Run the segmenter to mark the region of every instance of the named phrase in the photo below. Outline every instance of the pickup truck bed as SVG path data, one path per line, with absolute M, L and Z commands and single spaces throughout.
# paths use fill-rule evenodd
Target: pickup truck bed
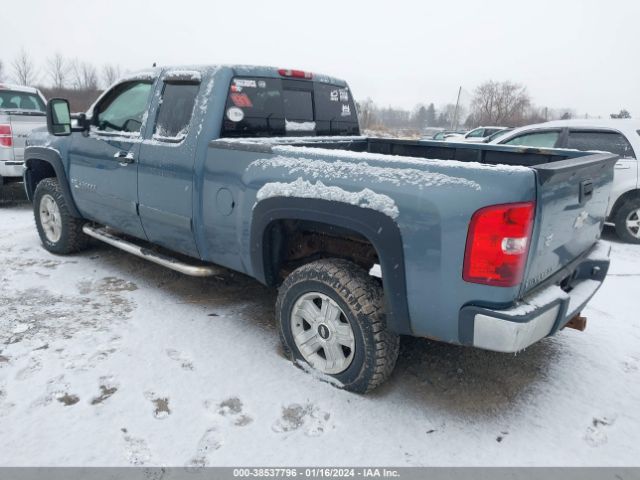
M 528 296 L 539 300 L 539 292 L 547 288 L 549 303 L 568 298 L 559 283 L 568 291 L 580 280 L 575 272 L 594 253 L 599 267 L 596 279 L 603 279 L 608 267 L 598 262 L 607 256 L 593 244 L 599 239 L 607 204 L 615 156 L 608 154 L 464 144 L 359 137 L 337 139 L 220 139 L 211 141 L 204 169 L 210 174 L 203 179 L 203 195 L 220 187 L 216 179 L 219 168 L 227 176 L 232 167 L 238 171 L 243 190 L 240 218 L 260 217 L 263 224 L 277 217 L 268 211 L 293 198 L 310 199 L 339 198 L 339 192 L 313 187 L 340 185 L 351 193 L 376 184 L 375 193 L 393 199 L 392 205 L 360 198 L 355 201 L 391 217 L 398 230 L 396 240 L 388 240 L 391 232 L 380 231 L 380 242 L 400 241 L 403 245 L 396 256 L 380 259 L 384 287 L 389 286 L 387 311 L 395 329 L 401 333 L 481 346 L 468 332 L 468 307 L 483 307 L 501 310 L 519 308 L 505 315 L 514 314 L 521 323 L 527 321 L 534 308 L 525 313 Z M 536 210 L 529 257 L 522 283 L 511 287 L 482 286 L 464 281 L 461 275 L 470 216 L 483 204 L 494 205 L 515 202 L 535 201 Z M 210 225 L 205 224 L 203 253 L 205 258 L 248 273 L 268 283 L 277 283 L 278 272 L 262 269 L 252 245 L 257 234 L 246 236 L 247 230 L 223 226 L 230 220 L 205 207 L 203 217 L 212 219 Z M 552 331 L 562 328 L 577 312 L 557 312 Z M 223 259 L 218 255 L 222 245 L 237 244 L 238 248 Z M 493 346 L 493 350 L 516 351 L 529 345 L 521 342 L 517 345 Z M 224 230 L 233 236 L 223 238 L 212 233 Z M 460 222 L 460 228 L 450 227 L 451 222 Z M 268 209 L 262 205 L 268 199 L 272 206 Z M 267 230 L 266 226 L 257 227 L 253 230 Z
M 26 153 L 25 187 L 33 200 L 37 227 L 44 246 L 54 253 L 70 253 L 86 247 L 85 232 L 127 251 L 187 273 L 206 274 L 217 270 L 200 265 L 192 268 L 167 256 L 167 250 L 199 261 L 244 273 L 280 290 L 275 313 L 285 351 L 295 362 L 309 365 L 349 390 L 365 393 L 389 377 L 397 356 L 399 335 L 414 335 L 505 352 L 515 352 L 577 320 L 581 309 L 601 285 L 609 265 L 608 250 L 599 243 L 613 176 L 615 154 L 359 137 L 354 103 L 348 86 L 341 80 L 301 71 L 260 67 L 206 67 L 183 69 L 157 69 L 129 77 L 105 93 L 74 127 L 62 100 L 53 99 L 48 106 L 48 132 L 32 133 Z M 149 95 L 146 108 L 123 116 L 126 107 L 111 108 L 121 95 Z M 162 257 L 137 242 L 165 248 Z M 367 274 L 374 265 L 380 265 L 381 280 Z M 179 123 L 178 105 L 189 105 Z M 170 117 L 162 114 L 167 104 L 173 109 Z

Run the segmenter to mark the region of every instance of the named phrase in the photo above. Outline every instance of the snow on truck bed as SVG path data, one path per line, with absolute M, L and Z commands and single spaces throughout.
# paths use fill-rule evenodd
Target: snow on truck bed
M 493 171 L 511 174 L 524 172 L 531 173 L 530 168 L 519 166 L 482 164 L 477 162 L 463 162 L 451 160 L 438 160 L 337 149 L 328 149 L 286 144 L 297 142 L 319 143 L 326 141 L 347 143 L 367 139 L 360 136 L 336 136 L 331 137 L 231 138 L 225 138 L 212 141 L 222 145 L 226 143 L 251 145 L 262 144 L 270 145 L 274 157 L 258 159 L 247 167 L 248 174 L 255 169 L 284 168 L 292 178 L 289 182 L 270 182 L 261 187 L 257 194 L 256 201 L 279 196 L 305 198 L 315 198 L 343 202 L 380 211 L 394 219 L 398 217 L 399 211 L 393 199 L 387 195 L 375 191 L 376 185 L 385 184 L 397 187 L 408 186 L 421 190 L 427 187 L 461 187 L 480 191 L 481 184 L 464 176 L 474 170 Z M 326 184 L 341 179 L 347 181 L 360 190 L 354 191 Z
M 253 169 L 263 170 L 282 167 L 292 176 L 302 175 L 291 182 L 270 182 L 260 188 L 256 198 L 257 202 L 268 198 L 280 196 L 286 197 L 313 198 L 342 202 L 379 211 L 394 219 L 398 217 L 399 211 L 393 199 L 387 195 L 373 191 L 377 185 L 386 184 L 397 186 L 407 185 L 421 189 L 428 187 L 457 185 L 477 190 L 482 189 L 477 182 L 440 173 L 426 171 L 410 167 L 402 168 L 376 165 L 376 161 L 361 161 L 357 162 L 340 160 L 330 161 L 319 159 L 297 158 L 278 155 L 272 158 L 260 159 L 251 163 L 248 168 L 248 173 Z M 347 178 L 351 183 L 371 186 L 355 192 L 335 186 L 329 186 L 322 182 L 333 181 Z
M 252 145 L 259 144 L 271 145 L 273 153 L 287 155 L 303 155 L 313 158 L 319 158 L 334 159 L 338 157 L 342 160 L 381 162 L 390 163 L 427 167 L 435 167 L 451 169 L 489 170 L 509 173 L 530 172 L 530 168 L 525 166 L 498 164 L 499 165 L 484 164 L 477 162 L 465 162 L 454 160 L 432 159 L 366 152 L 361 152 L 345 149 L 331 149 L 315 147 L 291 145 L 297 143 L 347 142 L 365 141 L 369 137 L 359 136 L 316 136 L 314 137 L 265 137 L 225 138 L 215 139 L 212 143 L 227 143 Z
M 378 194 L 367 188 L 357 192 L 350 192 L 338 187 L 324 185 L 322 181 L 314 183 L 299 178 L 291 183 L 277 182 L 268 183 L 258 190 L 256 200 L 259 201 L 269 198 L 278 197 L 314 198 L 345 203 L 379 211 L 394 219 L 398 216 L 399 212 L 395 203 L 389 196 L 382 194 Z

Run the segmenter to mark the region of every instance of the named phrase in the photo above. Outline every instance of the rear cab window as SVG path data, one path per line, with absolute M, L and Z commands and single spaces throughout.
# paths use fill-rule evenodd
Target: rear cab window
M 612 131 L 582 130 L 570 130 L 568 140 L 567 147 L 574 149 L 586 151 L 593 150 L 606 151 L 617 155 L 621 158 L 636 158 L 635 152 L 625 136 L 618 132 Z
M 45 105 L 40 96 L 35 93 L 7 90 L 0 89 L 0 110 L 21 110 L 30 113 L 45 113 Z
M 359 130 L 356 109 L 349 88 L 317 81 L 282 78 L 268 78 L 236 76 L 231 82 L 226 103 L 221 136 L 226 137 L 293 136 L 304 136 L 359 135 Z

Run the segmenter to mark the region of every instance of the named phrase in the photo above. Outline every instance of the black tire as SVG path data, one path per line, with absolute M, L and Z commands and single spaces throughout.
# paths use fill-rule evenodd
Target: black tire
M 626 224 L 628 217 L 634 213 L 640 211 L 640 198 L 634 198 L 626 201 L 618 208 L 614 217 L 615 228 L 617 234 L 623 241 L 631 243 L 640 244 L 640 237 L 636 236 L 628 229 Z
M 356 393 L 367 393 L 386 381 L 394 369 L 398 355 L 399 345 L 399 336 L 387 329 L 383 306 L 383 292 L 378 280 L 369 276 L 365 270 L 348 261 L 339 259 L 323 259 L 305 265 L 292 272 L 285 280 L 280 288 L 276 306 L 276 314 L 279 332 L 284 348 L 285 355 L 297 364 L 309 365 L 297 347 L 293 337 L 292 327 L 294 303 L 303 295 L 312 292 L 318 292 L 327 296 L 335 302 L 341 309 L 352 330 L 355 344 L 352 360 L 346 370 L 329 376 L 338 381 L 337 386 Z
M 47 178 L 39 182 L 35 191 L 33 204 L 35 221 L 40 238 L 44 248 L 50 252 L 63 255 L 77 252 L 86 248 L 90 239 L 82 231 L 82 225 L 87 221 L 75 217 L 70 214 L 64 195 L 56 178 Z M 52 198 L 59 210 L 61 225 L 61 230 L 59 238 L 55 240 L 50 239 L 45 232 L 41 219 L 40 210 L 42 201 L 45 196 Z

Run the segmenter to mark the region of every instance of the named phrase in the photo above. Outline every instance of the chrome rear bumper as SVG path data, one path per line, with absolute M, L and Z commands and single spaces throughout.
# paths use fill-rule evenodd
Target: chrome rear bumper
M 516 306 L 505 310 L 491 309 L 473 306 L 462 307 L 460 314 L 460 323 L 461 343 L 484 349 L 502 352 L 517 352 L 546 337 L 555 333 L 580 312 L 601 286 L 609 266 L 609 257 L 610 247 L 599 242 L 578 266 L 567 291 L 556 285 L 549 286 L 523 298 Z

